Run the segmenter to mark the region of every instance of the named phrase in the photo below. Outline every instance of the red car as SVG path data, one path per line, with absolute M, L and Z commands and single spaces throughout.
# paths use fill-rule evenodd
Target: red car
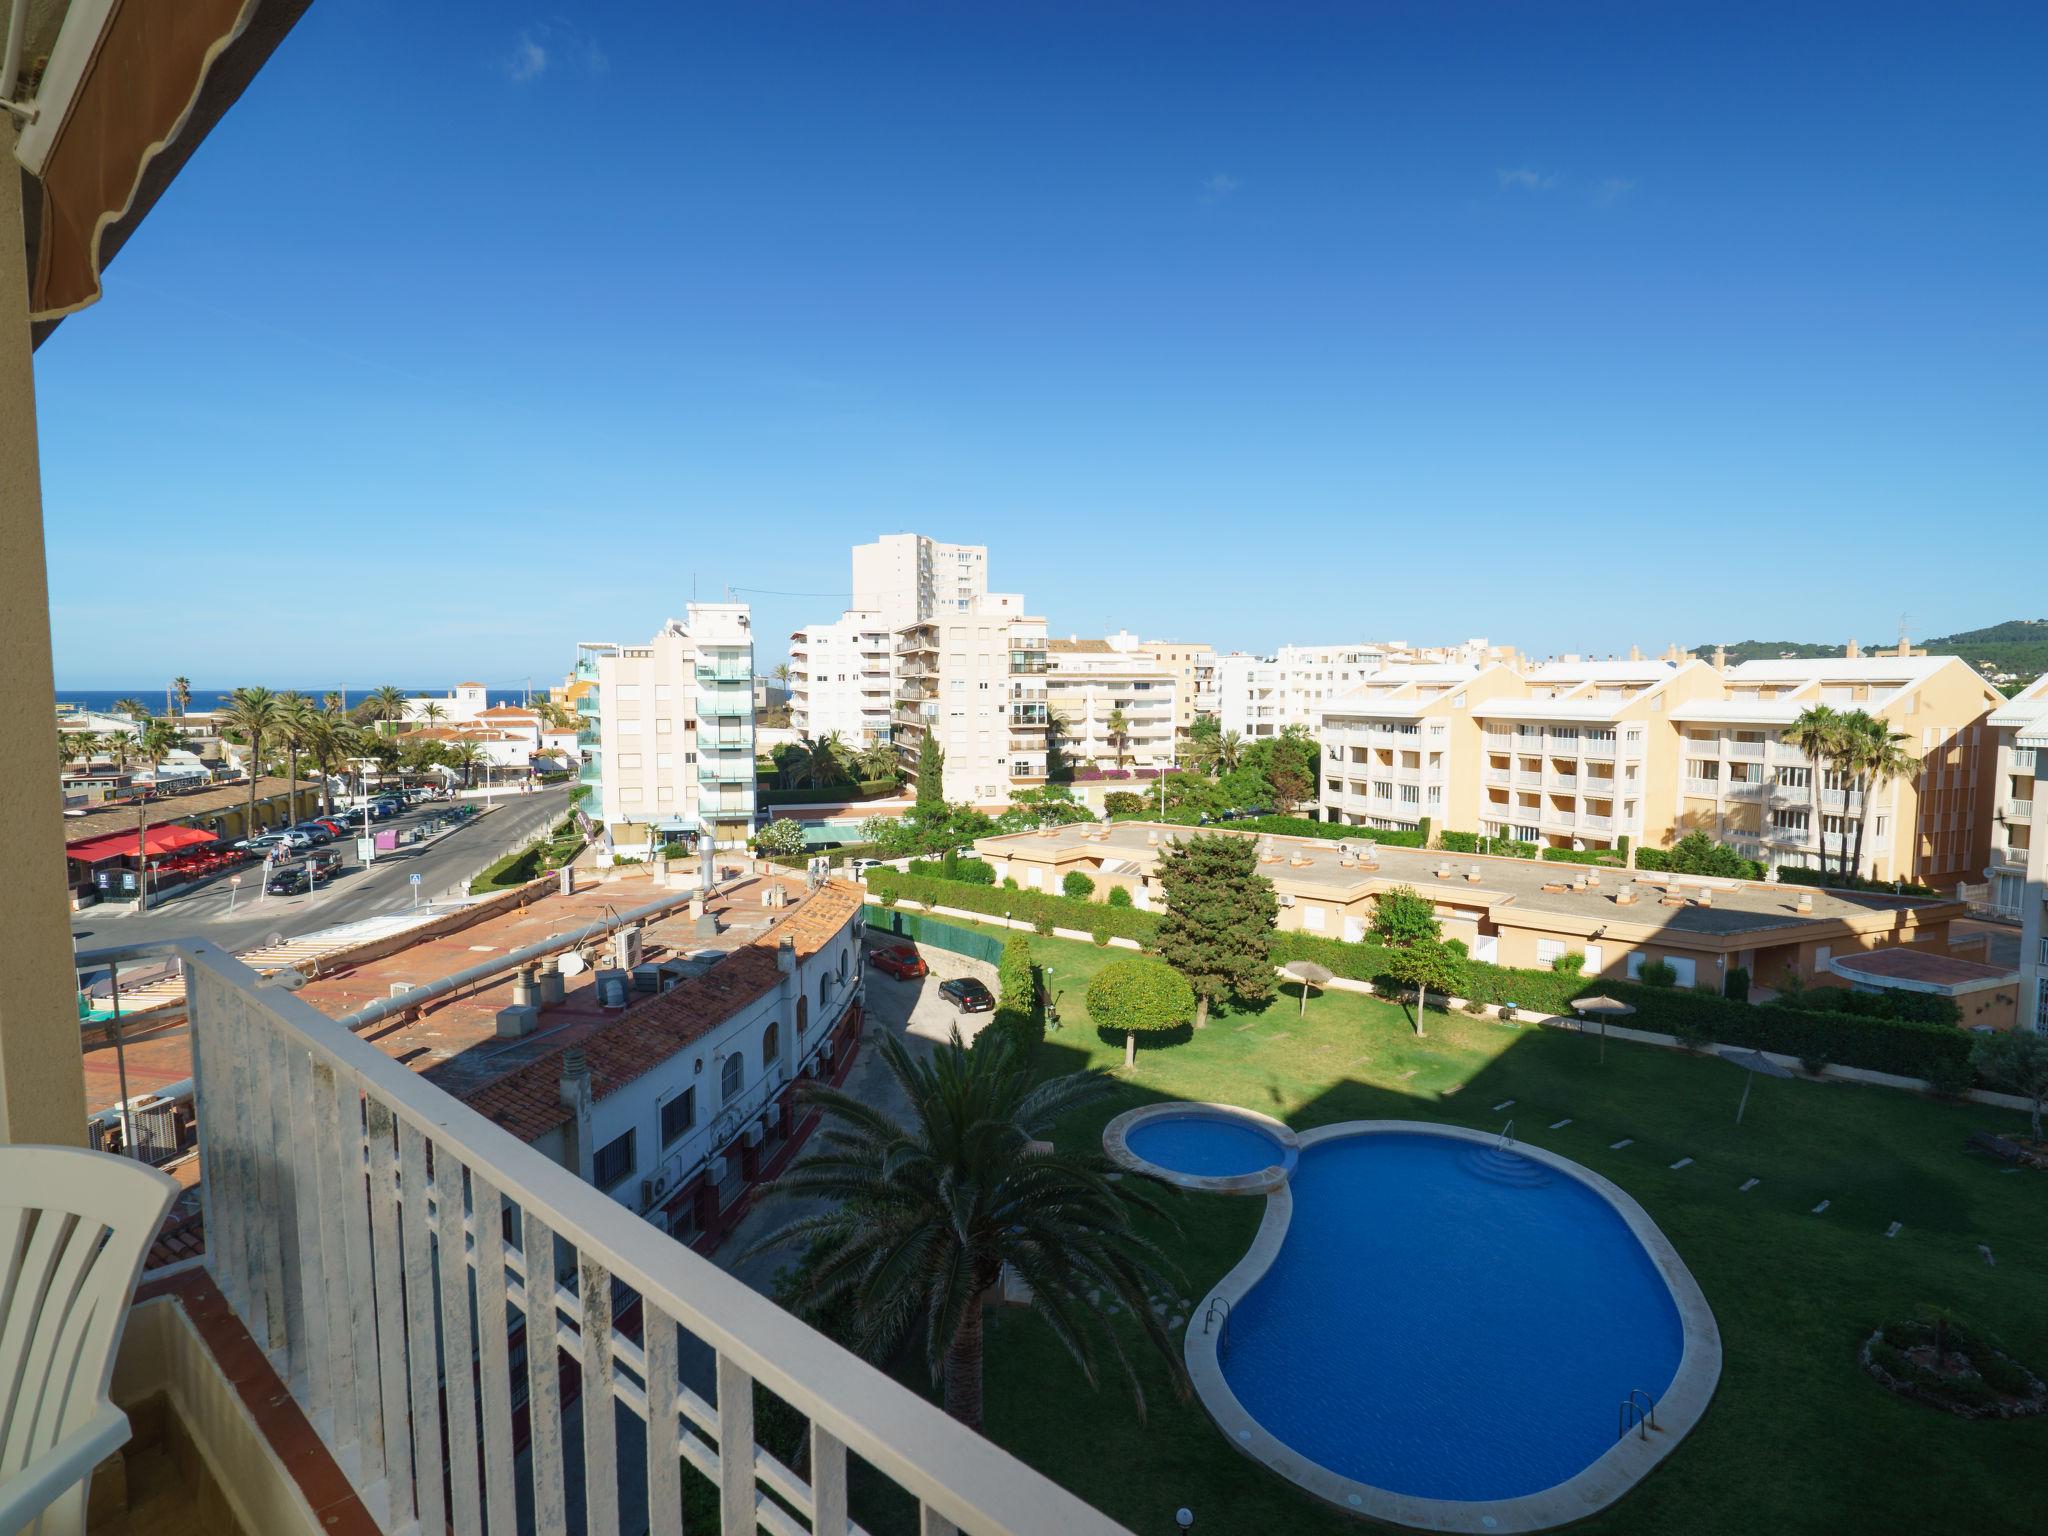
M 928 974 L 928 967 L 915 948 L 909 945 L 900 945 L 876 951 L 870 960 L 874 968 L 888 975 L 904 980 L 920 979 Z

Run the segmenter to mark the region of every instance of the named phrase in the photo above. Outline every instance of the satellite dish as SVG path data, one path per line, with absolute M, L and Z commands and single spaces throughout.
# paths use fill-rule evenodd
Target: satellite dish
M 579 975 L 589 969 L 589 963 L 580 952 L 573 951 L 564 955 L 559 962 L 559 969 L 562 974 L 568 976 Z

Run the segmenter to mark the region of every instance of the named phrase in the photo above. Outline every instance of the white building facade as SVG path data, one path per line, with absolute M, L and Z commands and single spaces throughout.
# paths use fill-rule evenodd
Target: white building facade
M 1996 741 L 1992 842 L 1987 875 L 1989 905 L 1998 916 L 2017 919 L 2021 925 L 2020 973 L 2022 978 L 2019 1016 L 2021 1026 L 2048 1033 L 2048 797 L 2040 792 L 2041 771 L 2048 766 L 2048 676 L 2044 676 L 1989 717 Z
M 645 645 L 588 642 L 579 648 L 578 673 L 594 679 L 597 688 L 578 702 L 586 717 L 577 742 L 583 758 L 582 780 L 594 790 L 586 809 L 605 826 L 619 852 L 637 852 L 639 845 L 710 836 L 717 846 L 740 846 L 751 833 L 755 804 L 752 631 L 748 604 L 689 604 L 684 620 L 671 620 Z
M 1101 639 L 1053 639 L 1047 646 L 1048 669 L 1044 677 L 1049 723 L 1053 721 L 1068 760 L 1105 767 L 1170 767 L 1175 759 L 1178 718 L 1179 680 L 1176 673 L 1126 632 Z M 1111 723 L 1121 720 L 1121 740 Z
M 907 625 L 898 633 L 894 743 L 912 775 L 933 742 L 943 749 L 945 798 L 990 807 L 1007 804 L 1013 789 L 1043 784 L 1046 775 L 1047 697 L 1047 642 L 1044 619 L 1011 611 L 1022 599 L 1002 594 L 980 608 Z

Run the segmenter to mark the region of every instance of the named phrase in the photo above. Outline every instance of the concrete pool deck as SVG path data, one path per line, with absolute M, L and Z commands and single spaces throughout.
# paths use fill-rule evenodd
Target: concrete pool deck
M 1275 1118 L 1244 1108 L 1225 1104 L 1168 1102 L 1140 1107 L 1118 1115 L 1104 1128 L 1103 1143 L 1106 1155 L 1120 1167 L 1190 1191 L 1223 1194 L 1266 1195 L 1285 1190 L 1301 1144 L 1294 1131 Z M 1128 1144 L 1129 1134 L 1140 1127 L 1159 1120 L 1201 1118 L 1234 1122 L 1261 1132 L 1276 1141 L 1285 1158 L 1282 1162 L 1243 1175 L 1205 1176 L 1185 1173 L 1156 1164 L 1132 1151 Z
M 1593 1190 L 1612 1206 L 1653 1262 L 1677 1306 L 1683 1334 L 1683 1354 L 1670 1386 L 1654 1406 L 1655 1425 L 1644 1439 L 1633 1427 L 1580 1473 L 1549 1488 L 1514 1498 L 1479 1501 L 1446 1500 L 1399 1494 L 1340 1475 L 1288 1447 L 1263 1427 L 1241 1404 L 1224 1377 L 1219 1346 L 1227 1333 L 1227 1312 L 1264 1278 L 1283 1245 L 1292 1219 L 1292 1193 L 1284 1179 L 1268 1191 L 1265 1215 L 1246 1256 L 1221 1279 L 1189 1320 L 1183 1345 L 1186 1366 L 1202 1405 L 1237 1450 L 1339 1509 L 1381 1522 L 1424 1531 L 1487 1533 L 1534 1532 L 1564 1526 L 1594 1514 L 1620 1498 L 1670 1454 L 1703 1417 L 1719 1382 L 1723 1354 L 1717 1325 L 1700 1287 L 1670 1242 L 1634 1198 L 1596 1172 L 1541 1148 L 1517 1143 L 1515 1152 Z M 1377 1134 L 1432 1135 L 1491 1147 L 1498 1134 L 1424 1122 L 1376 1120 L 1340 1122 L 1301 1133 L 1294 1139 L 1303 1154 L 1323 1142 Z M 1184 1113 L 1190 1106 L 1149 1106 Z M 1239 1110 L 1238 1114 L 1264 1122 L 1266 1117 Z

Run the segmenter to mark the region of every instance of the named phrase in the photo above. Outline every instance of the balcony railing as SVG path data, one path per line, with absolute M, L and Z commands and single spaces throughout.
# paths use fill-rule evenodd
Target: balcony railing
M 696 669 L 696 677 L 699 682 L 734 683 L 752 683 L 753 674 L 750 662 L 741 663 L 720 661 L 715 663 L 699 663 Z
M 1765 744 L 1760 741 L 1742 741 L 1730 739 L 1724 742 L 1725 754 L 1728 758 L 1743 760 L 1762 760 L 1765 754 Z
M 1575 791 L 1580 783 L 1577 774 L 1563 773 L 1553 773 L 1549 780 L 1550 787 L 1563 791 Z
M 756 771 L 752 761 L 736 762 L 726 762 L 713 758 L 701 759 L 698 765 L 698 779 L 700 783 L 721 784 L 752 784 L 756 778 Z
M 1614 818 L 1610 815 L 1597 814 L 1588 812 L 1581 815 L 1579 824 L 1583 828 L 1595 831 L 1611 831 L 1614 825 Z
M 1730 781 L 1725 783 L 1723 792 L 1729 799 L 1761 799 L 1768 793 L 1770 786 L 1760 780 Z
M 700 695 L 698 699 L 697 712 L 700 718 L 734 718 L 751 717 L 754 709 L 750 693 L 728 697 L 720 695 Z
M 1581 747 L 1582 754 L 1587 758 L 1610 759 L 1616 757 L 1617 743 L 1612 737 L 1600 739 L 1589 736 L 1583 739 Z
M 2017 823 L 2031 823 L 2034 811 L 2034 802 L 2030 799 L 2011 799 L 2006 804 L 2005 808 L 2007 820 Z
M 1718 797 L 1723 791 L 1723 783 L 1718 779 L 1687 777 L 1684 782 L 1685 793 L 1711 797 Z
M 1805 826 L 1772 826 L 1764 829 L 1762 834 L 1765 840 L 1771 843 L 1783 846 L 1804 847 L 1811 843 L 1811 830 Z
M 1492 784 L 1506 784 L 1511 781 L 1512 775 L 1510 770 L 1499 768 L 1485 768 L 1482 774 L 1484 782 Z
M 602 781 L 601 761 L 594 753 L 585 757 L 580 766 L 578 777 L 580 784 L 596 784 Z
M 2037 774 L 2037 748 L 2017 748 L 2012 750 L 2010 771 L 2015 775 L 2030 776 Z
M 580 729 L 576 735 L 576 742 L 579 749 L 587 749 L 599 746 L 601 742 L 601 731 L 593 724 Z
M 855 1456 L 910 1496 L 922 1531 L 1119 1533 L 1103 1516 L 404 1066 L 210 944 L 197 941 L 81 956 L 82 960 L 179 956 L 187 975 L 208 1272 L 384 1530 L 567 1532 L 570 1488 L 581 1490 L 586 1532 L 679 1531 L 684 1461 L 719 1489 L 717 1531 L 848 1534 L 848 1459 Z M 758 1383 L 810 1421 L 802 1474 L 754 1443 L 754 1386 Z M 616 1404 L 645 1424 L 645 1510 L 634 1493 L 621 1506 Z M 513 1424 L 524 1413 L 530 1451 L 519 1456 Z
M 1514 776 L 1514 783 L 1519 786 L 1528 787 L 1540 787 L 1542 780 L 1541 772 L 1522 771 L 1518 770 Z

